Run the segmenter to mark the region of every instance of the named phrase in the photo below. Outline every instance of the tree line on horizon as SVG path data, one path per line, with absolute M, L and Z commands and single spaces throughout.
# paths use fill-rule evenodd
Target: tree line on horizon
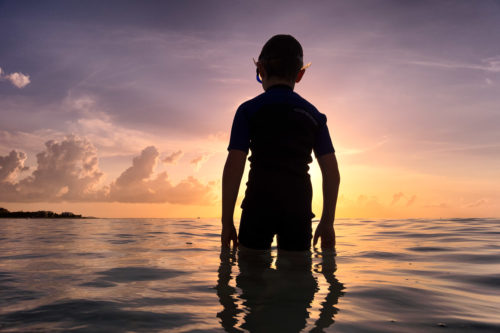
M 30 212 L 20 211 L 10 212 L 9 210 L 0 207 L 0 218 L 82 218 L 82 215 L 78 214 L 75 214 L 71 212 L 63 212 L 60 214 L 50 211 L 40 211 Z

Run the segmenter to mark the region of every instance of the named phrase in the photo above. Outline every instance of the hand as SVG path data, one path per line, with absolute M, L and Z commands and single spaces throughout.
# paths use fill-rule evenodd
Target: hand
M 335 247 L 335 232 L 333 227 L 334 226 L 329 224 L 323 223 L 320 222 L 317 227 L 314 235 L 313 242 L 313 247 L 315 247 L 317 243 L 319 238 L 321 238 L 321 248 L 324 249 L 334 249 Z
M 230 223 L 232 224 L 223 224 L 221 234 L 221 244 L 223 248 L 230 248 L 231 242 L 232 240 L 233 244 L 233 247 L 236 248 L 238 244 L 238 241 L 236 229 L 235 230 L 234 224 Z

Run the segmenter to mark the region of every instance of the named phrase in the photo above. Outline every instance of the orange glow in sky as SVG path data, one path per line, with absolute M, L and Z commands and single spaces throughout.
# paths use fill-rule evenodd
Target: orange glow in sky
M 111 217 L 220 217 L 221 178 L 232 119 L 238 105 L 263 91 L 255 79 L 254 59 L 265 41 L 276 33 L 292 33 L 303 45 L 305 62 L 313 62 L 295 91 L 315 105 L 326 116 L 342 174 L 337 217 L 389 218 L 494 217 L 500 212 L 500 127 L 498 116 L 500 73 L 500 47 L 491 34 L 500 31 L 498 11 L 472 3 L 465 5 L 425 2 L 413 5 L 380 1 L 379 7 L 334 1 L 315 5 L 300 3 L 290 6 L 239 3 L 229 8 L 221 5 L 193 7 L 186 4 L 141 4 L 120 8 L 88 9 L 75 4 L 40 5 L 0 4 L 0 30 L 12 32 L 0 35 L 0 206 L 12 210 L 37 210 L 70 211 L 88 216 Z M 321 174 L 315 160 L 310 171 L 314 189 L 313 211 L 318 219 L 321 214 Z M 239 203 L 244 195 L 245 178 L 241 185 Z

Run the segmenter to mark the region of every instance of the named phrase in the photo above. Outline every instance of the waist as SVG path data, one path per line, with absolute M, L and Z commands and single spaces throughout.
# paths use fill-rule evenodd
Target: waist
M 249 177 L 269 178 L 278 180 L 282 179 L 288 181 L 309 180 L 310 177 L 308 172 L 309 168 L 308 164 L 304 163 L 297 163 L 285 161 L 269 161 L 263 162 L 251 161 L 250 168 Z

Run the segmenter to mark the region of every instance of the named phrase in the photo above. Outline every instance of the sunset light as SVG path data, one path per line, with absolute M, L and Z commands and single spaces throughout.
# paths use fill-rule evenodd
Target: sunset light
M 500 115 L 500 0 L 261 0 L 245 1 L 223 0 L 0 0 L 0 331 L 11 332 L 411 332 L 500 332 Z
M 240 17 L 242 8 L 210 7 L 192 13 L 184 22 L 165 14 L 148 16 L 143 11 L 133 15 L 126 7 L 105 17 L 93 14 L 83 5 L 48 9 L 42 3 L 21 8 L 11 2 L 1 5 L 2 34 L 0 92 L 2 101 L 0 119 L 1 205 L 9 208 L 30 210 L 46 207 L 57 210 L 74 210 L 88 215 L 106 217 L 137 217 L 220 216 L 220 181 L 233 115 L 240 102 L 262 92 L 262 88 L 255 82 L 252 58 L 258 55 L 260 45 L 272 34 L 285 31 L 296 36 L 304 46 L 306 62 L 313 62 L 296 91 L 314 102 L 320 111 L 326 113 L 342 176 L 338 217 L 439 217 L 494 216 L 499 210 L 499 133 L 498 110 L 499 54 L 483 32 L 494 30 L 497 24 L 494 14 L 485 8 L 479 23 L 470 11 L 456 24 L 455 11 L 443 7 L 430 12 L 423 7 L 408 14 L 406 21 L 401 16 L 404 6 L 382 2 L 381 6 L 331 5 L 327 9 L 315 5 L 293 6 L 278 15 L 270 9 L 255 28 L 253 18 Z M 314 207 L 321 207 L 321 188 L 317 166 L 311 165 L 315 196 Z M 358 16 L 354 21 L 346 14 L 355 9 Z M 19 15 L 30 22 L 29 27 L 19 22 Z

